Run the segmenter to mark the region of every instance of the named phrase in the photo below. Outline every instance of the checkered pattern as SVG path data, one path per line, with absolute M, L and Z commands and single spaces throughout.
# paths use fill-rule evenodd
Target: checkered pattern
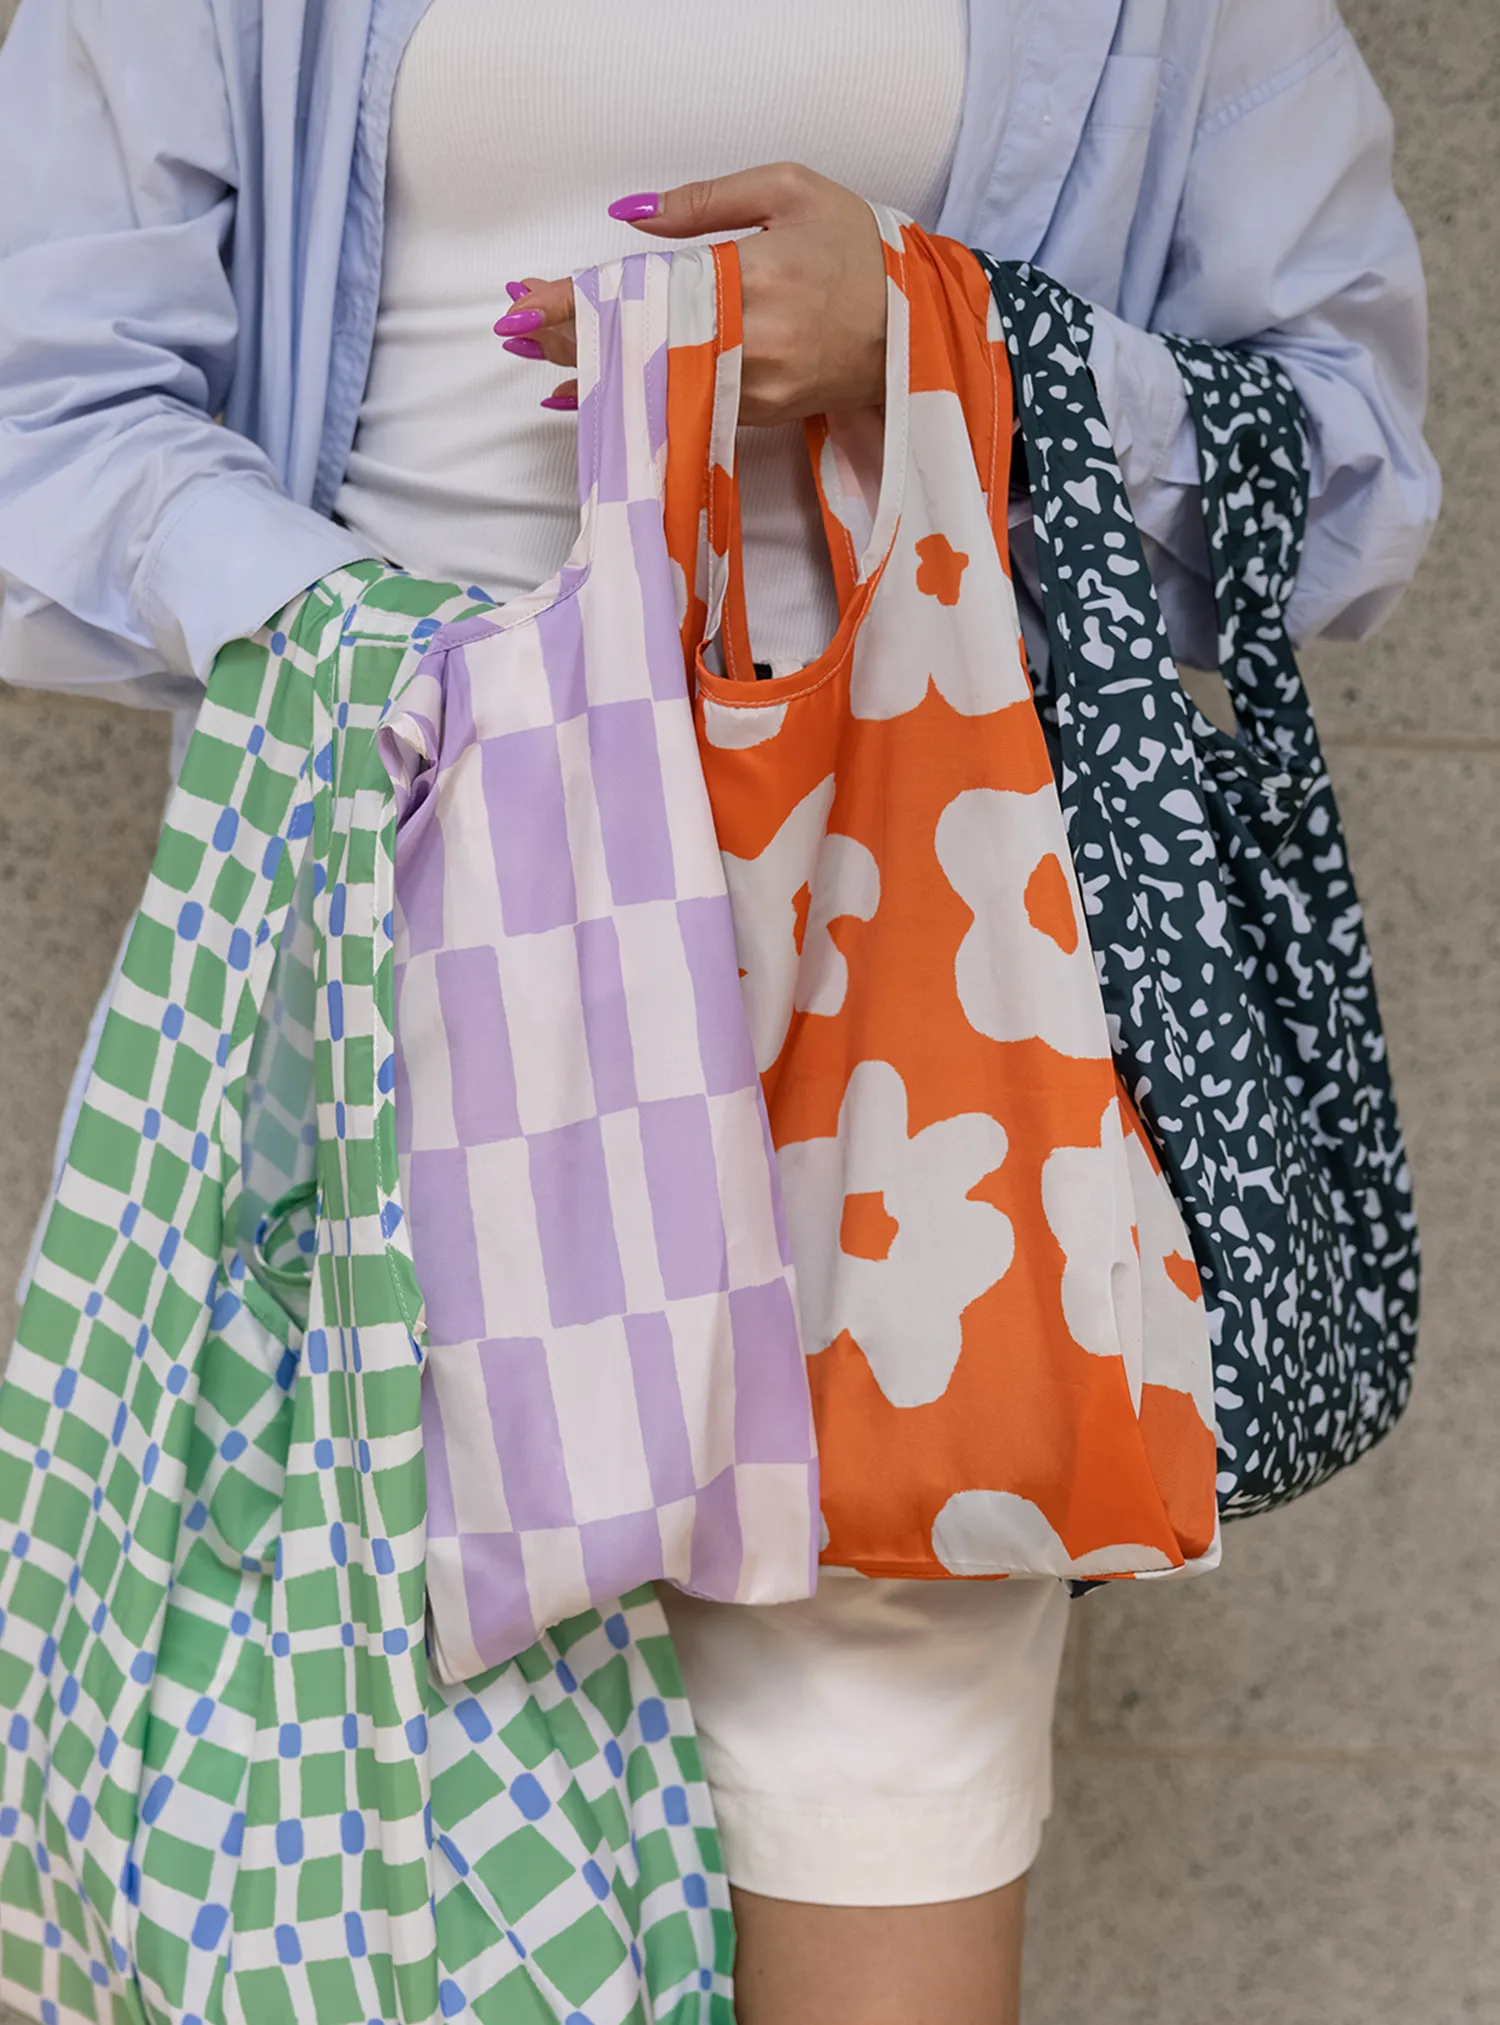
M 696 748 L 662 515 L 670 259 L 644 254 L 579 284 L 581 541 L 556 587 L 441 633 L 381 734 L 403 814 L 396 850 L 397 1120 L 414 1255 L 427 1300 L 428 1581 L 437 1664 L 459 1678 L 526 1648 L 546 1625 L 662 1575 L 703 1596 L 756 1604 L 806 1597 L 816 1581 L 816 1450 L 773 1153 L 744 1013 L 725 877 Z
M 131 940 L 0 1398 L 0 1999 L 45 2024 L 412 2025 L 471 2016 L 482 2025 L 729 2024 L 729 1915 L 706 1790 L 663 1619 L 649 1591 L 562 1625 L 507 1666 L 449 1689 L 430 1678 L 423 1637 L 426 1511 L 417 1290 L 397 1187 L 393 1085 L 393 793 L 375 752 L 377 723 L 432 633 L 480 601 L 366 564 L 309 593 L 283 625 L 220 656 Z

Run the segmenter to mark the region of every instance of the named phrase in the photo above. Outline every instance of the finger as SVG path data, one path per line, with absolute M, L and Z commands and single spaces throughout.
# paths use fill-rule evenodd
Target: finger
M 507 284 L 507 293 L 519 288 L 524 292 L 497 321 L 494 327 L 500 337 L 525 336 L 540 339 L 547 330 L 571 322 L 574 315 L 573 286 L 571 280 L 550 281 L 533 278 L 522 282 Z
M 578 404 L 576 378 L 564 382 L 557 386 L 550 396 L 541 401 L 540 406 L 546 409 L 565 412 L 573 412 L 577 410 Z
M 535 277 L 506 284 L 514 305 L 495 323 L 495 332 L 505 340 L 506 349 L 519 356 L 567 367 L 576 364 L 576 334 L 572 280 L 550 281 Z
M 540 356 L 555 366 L 570 368 L 577 364 L 576 325 L 571 321 L 543 330 L 536 341 L 540 349 Z
M 609 206 L 609 215 L 654 236 L 677 238 L 801 222 L 816 214 L 820 199 L 832 187 L 826 179 L 796 163 L 782 162 L 757 167 L 718 178 L 684 184 L 669 191 L 636 193 Z
M 576 326 L 572 322 L 538 330 L 537 335 L 507 336 L 503 342 L 503 348 L 509 354 L 530 361 L 547 362 L 555 366 L 571 367 L 577 364 Z

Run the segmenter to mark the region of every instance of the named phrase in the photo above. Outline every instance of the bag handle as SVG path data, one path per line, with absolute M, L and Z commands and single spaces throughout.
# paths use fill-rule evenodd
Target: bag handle
M 1105 418 L 1087 366 L 1094 322 L 1091 307 L 1025 263 L 1001 263 L 979 255 L 992 283 L 1011 354 L 1034 500 L 1037 553 L 1058 695 L 1104 693 L 1115 680 L 1157 679 L 1181 693 L 1165 625 Z M 1300 402 L 1282 367 L 1268 357 L 1167 338 L 1183 380 L 1197 435 L 1205 523 L 1218 625 L 1220 671 L 1235 709 L 1240 741 L 1281 766 L 1320 775 L 1325 771 L 1312 711 L 1284 621 L 1301 555 L 1307 512 L 1307 449 Z M 1056 426 L 1063 413 L 1076 422 L 1077 437 Z M 1139 665 L 1130 677 L 1116 663 L 1121 653 Z
M 678 616 L 685 659 L 690 666 L 701 644 L 719 630 L 734 583 L 743 584 L 742 571 L 729 565 L 739 560 L 738 488 L 732 479 L 741 389 L 741 303 L 738 249 L 731 241 L 713 247 L 681 251 L 672 256 L 669 275 L 667 368 L 665 377 L 666 441 L 663 504 L 664 525 L 678 593 Z M 737 648 L 747 631 L 741 609 L 730 630 Z
M 1322 760 L 1312 712 L 1285 622 L 1304 546 L 1309 496 L 1309 459 L 1302 404 L 1282 366 L 1260 353 L 1220 348 L 1170 336 L 1164 339 L 1178 366 L 1195 427 L 1203 509 L 1217 619 L 1219 667 L 1243 735 L 1284 764 L 1321 769 Z
M 739 246 L 733 241 L 674 255 L 670 282 L 667 458 L 665 512 L 669 550 L 683 580 L 679 586 L 684 650 L 690 662 L 704 643 L 720 638 L 728 679 L 754 681 L 745 601 L 740 487 L 735 463 L 742 374 L 742 298 Z M 808 418 L 806 436 L 843 618 L 874 578 L 893 544 L 901 508 L 911 387 L 909 321 L 905 282 L 905 249 L 899 215 L 872 205 L 884 246 L 889 283 L 884 414 Z M 882 453 L 877 479 L 871 441 Z
M 732 681 L 755 680 L 748 621 L 743 554 L 741 487 L 736 466 L 737 434 L 742 393 L 743 338 L 742 281 L 738 243 L 728 242 L 711 250 L 715 293 L 714 390 L 706 476 L 707 494 L 706 520 L 708 592 L 703 641 L 721 638 L 725 672 Z
M 630 255 L 618 262 L 578 271 L 573 275 L 578 387 L 577 464 L 578 497 L 583 531 L 569 564 L 581 562 L 588 552 L 587 531 L 600 505 L 659 493 L 667 425 L 665 355 L 667 336 L 670 255 L 655 252 Z

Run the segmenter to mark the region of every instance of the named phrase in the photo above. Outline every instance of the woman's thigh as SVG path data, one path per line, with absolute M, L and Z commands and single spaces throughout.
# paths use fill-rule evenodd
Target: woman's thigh
M 903 1907 L 844 1907 L 789 1903 L 738 1890 L 733 1891 L 737 1936 L 735 1979 L 737 2025 L 913 2025 L 1018 2025 L 1026 1881 L 1023 1877 L 1000 1889 L 957 1902 Z

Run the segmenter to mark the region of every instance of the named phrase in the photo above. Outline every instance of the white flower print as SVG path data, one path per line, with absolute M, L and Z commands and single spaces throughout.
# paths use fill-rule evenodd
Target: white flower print
M 889 720 L 919 707 L 933 685 L 956 713 L 982 717 L 1031 696 L 1021 653 L 1006 650 L 1006 643 L 1019 643 L 1020 629 L 1013 589 L 998 556 L 960 402 L 953 391 L 933 390 L 912 395 L 911 435 L 921 451 L 908 475 L 908 495 L 879 589 L 880 625 L 865 628 L 854 648 L 850 708 L 855 718 Z M 927 497 L 911 497 L 918 486 Z
M 934 1522 L 932 1540 L 934 1555 L 952 1575 L 974 1575 L 1009 1573 L 1083 1579 L 1130 1573 L 1162 1573 L 1174 1568 L 1172 1560 L 1161 1548 L 1134 1543 L 1112 1545 L 1070 1558 L 1066 1545 L 1035 1502 L 1014 1492 L 971 1488 L 951 1496 Z
M 1000 1042 L 1038 1038 L 1068 1057 L 1108 1059 L 1110 1049 L 1102 1001 L 1055 790 L 1049 785 L 1033 793 L 983 788 L 963 791 L 946 807 L 937 825 L 936 850 L 945 875 L 976 918 L 956 956 L 956 981 L 963 1012 L 976 1030 Z
M 1139 1409 L 1143 1370 L 1143 1334 L 1141 1268 L 1136 1244 L 1132 1179 L 1118 1102 L 1112 1098 L 1102 1115 L 1099 1145 L 1055 1147 L 1042 1170 L 1042 1200 L 1047 1222 L 1063 1251 L 1062 1304 L 1069 1332 L 1081 1348 L 1093 1355 L 1123 1357 L 1133 1406 Z
M 907 1091 L 897 1069 L 881 1060 L 858 1064 L 843 1098 L 836 1137 L 796 1141 L 779 1150 L 806 1347 L 814 1355 L 846 1330 L 859 1346 L 886 1398 L 895 1406 L 927 1405 L 945 1392 L 961 1352 L 963 1311 L 1007 1273 L 1015 1251 L 1012 1222 L 995 1207 L 968 1199 L 969 1191 L 1003 1164 L 1009 1144 L 1001 1124 L 987 1114 L 969 1113 L 938 1121 L 909 1137 Z
M 1185 1221 L 1166 1180 L 1137 1134 L 1131 1133 L 1125 1138 L 1136 1218 L 1141 1267 L 1145 1381 L 1189 1394 L 1205 1426 L 1215 1428 L 1212 1357 L 1207 1314 Z
M 735 923 L 743 994 L 757 1067 L 763 1074 L 776 1060 L 784 1044 L 793 1008 L 831 1017 L 843 1007 L 848 981 L 847 963 L 828 932 L 831 922 L 845 916 L 871 920 L 879 903 L 879 868 L 871 852 L 853 837 L 824 833 L 835 790 L 831 774 L 798 803 L 763 850 L 753 858 L 722 854 Z
M 848 964 L 829 932 L 831 923 L 846 916 L 869 922 L 877 910 L 880 894 L 880 874 L 875 856 L 858 840 L 835 832 L 826 836 L 811 887 L 801 961 L 797 976 L 794 1001 L 796 1009 L 830 1017 L 842 1010 L 848 987 Z

